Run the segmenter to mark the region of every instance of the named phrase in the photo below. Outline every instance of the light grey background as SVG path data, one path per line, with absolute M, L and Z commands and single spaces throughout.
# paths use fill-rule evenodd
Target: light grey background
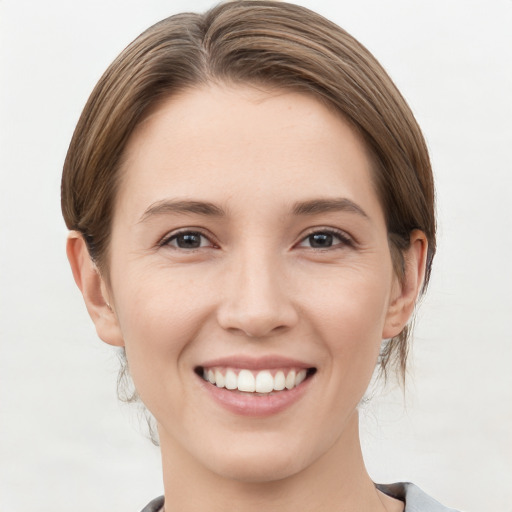
M 369 469 L 375 481 L 412 480 L 446 504 L 468 511 L 512 511 L 512 121 L 512 1 L 420 0 L 300 1 L 332 19 L 361 40 L 385 66 L 414 110 L 430 147 L 438 187 L 439 245 L 431 287 L 420 309 L 406 395 L 395 389 L 376 396 L 363 411 L 363 438 Z M 64 250 L 66 231 L 60 215 L 59 186 L 62 163 L 76 121 L 92 87 L 111 60 L 142 30 L 165 16 L 184 10 L 206 10 L 211 1 L 0 0 L 0 425 L 0 510 L 13 512 L 73 510 L 77 512 L 136 511 L 162 491 L 158 451 L 140 433 L 136 411 L 118 404 L 115 395 L 117 362 L 115 351 L 98 341 L 68 267 Z

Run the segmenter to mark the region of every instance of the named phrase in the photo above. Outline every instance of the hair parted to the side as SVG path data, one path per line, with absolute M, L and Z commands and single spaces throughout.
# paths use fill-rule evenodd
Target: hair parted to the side
M 428 282 L 436 244 L 435 233 L 436 229 L 433 178 L 425 141 L 409 107 L 387 74 L 369 51 L 340 27 L 308 9 L 287 3 L 263 0 L 236 0 L 218 5 L 204 14 L 181 14 L 169 17 L 146 30 L 125 49 L 107 70 L 91 94 L 75 130 L 65 161 L 62 180 L 62 210 L 68 228 L 82 233 L 92 258 L 108 283 L 110 231 L 124 149 L 134 129 L 160 101 L 181 91 L 209 83 L 246 84 L 301 92 L 312 95 L 340 113 L 363 137 L 374 160 L 374 184 L 386 218 L 390 248 L 396 274 L 403 276 L 403 252 L 409 245 L 410 233 L 415 229 L 423 230 L 428 240 L 427 266 L 424 288 Z M 401 378 L 405 376 L 409 330 L 407 326 L 398 336 L 383 343 L 380 364 L 384 376 L 390 366 L 396 367 Z M 126 376 L 126 366 L 120 375 Z

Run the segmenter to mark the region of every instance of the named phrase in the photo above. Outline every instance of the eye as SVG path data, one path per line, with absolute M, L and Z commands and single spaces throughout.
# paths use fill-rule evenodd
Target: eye
M 162 241 L 162 245 L 166 245 L 180 249 L 189 250 L 198 249 L 204 247 L 210 247 L 214 244 L 205 236 L 199 232 L 193 231 L 181 231 L 183 232 L 176 233 L 167 238 Z
M 316 231 L 310 234 L 300 242 L 299 247 L 310 247 L 316 249 L 328 249 L 334 247 L 348 245 L 352 245 L 352 241 L 348 236 L 341 232 L 332 230 L 323 230 L 319 231 Z

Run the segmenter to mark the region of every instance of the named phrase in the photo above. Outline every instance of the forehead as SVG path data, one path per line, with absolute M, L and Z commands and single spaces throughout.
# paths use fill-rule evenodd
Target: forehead
M 278 199 L 283 203 L 306 199 L 312 195 L 372 196 L 371 201 L 376 199 L 371 180 L 371 159 L 362 138 L 338 113 L 332 111 L 315 98 L 301 93 L 244 86 L 206 86 L 182 92 L 163 101 L 138 125 L 126 147 L 118 198 L 121 203 L 128 198 L 132 204 L 134 198 L 147 203 L 162 199 L 164 195 L 200 199 L 223 203 L 242 198 L 248 204 L 260 197 Z

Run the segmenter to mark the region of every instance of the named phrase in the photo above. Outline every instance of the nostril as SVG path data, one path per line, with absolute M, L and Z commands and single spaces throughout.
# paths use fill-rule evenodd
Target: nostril
M 299 315 L 293 304 L 284 296 L 275 297 L 277 293 L 272 286 L 264 284 L 270 279 L 266 277 L 261 279 L 262 283 L 247 285 L 239 284 L 237 291 L 232 293 L 219 307 L 217 311 L 217 319 L 220 326 L 225 330 L 235 335 L 241 335 L 255 339 L 262 339 L 280 334 L 295 326 L 299 321 Z

